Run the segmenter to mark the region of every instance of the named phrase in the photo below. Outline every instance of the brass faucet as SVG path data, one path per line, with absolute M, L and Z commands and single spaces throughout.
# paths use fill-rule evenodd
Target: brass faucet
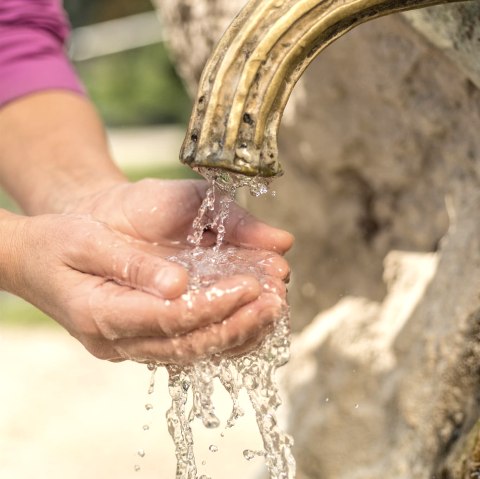
M 335 40 L 356 26 L 369 20 L 392 13 L 445 3 L 459 2 L 463 0 L 250 0 L 225 33 L 208 61 L 203 73 L 186 137 L 181 152 L 181 161 L 193 167 L 206 167 L 219 168 L 246 175 L 269 177 L 282 174 L 282 168 L 278 160 L 277 133 L 284 109 L 295 84 L 315 57 Z

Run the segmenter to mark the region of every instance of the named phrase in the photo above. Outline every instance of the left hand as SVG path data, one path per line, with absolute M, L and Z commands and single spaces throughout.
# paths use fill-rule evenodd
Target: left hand
M 90 214 L 99 220 L 107 224 L 113 229 L 143 241 L 162 244 L 175 243 L 190 247 L 185 239 L 192 231 L 192 225 L 208 187 L 207 182 L 196 180 L 162 180 L 146 179 L 135 183 L 122 183 L 80 199 L 66 208 L 66 212 L 71 213 Z M 258 220 L 236 204 L 232 203 L 229 218 L 226 225 L 225 243 L 243 248 L 268 250 L 283 255 L 292 247 L 293 237 L 287 232 L 270 226 Z M 281 276 L 286 272 L 282 270 Z

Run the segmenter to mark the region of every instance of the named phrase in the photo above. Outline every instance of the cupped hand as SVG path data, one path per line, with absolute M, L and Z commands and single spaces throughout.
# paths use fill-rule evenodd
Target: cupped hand
M 192 224 L 205 197 L 208 187 L 207 181 L 189 180 L 166 180 L 146 179 L 135 183 L 125 183 L 116 185 L 80 199 L 69 205 L 66 211 L 90 214 L 115 230 L 145 242 L 144 247 L 148 244 L 168 246 L 174 245 L 179 248 L 192 248 L 187 239 L 192 232 Z M 291 248 L 294 238 L 287 232 L 270 226 L 258 220 L 236 204 L 232 202 L 226 225 L 225 243 L 240 248 L 239 252 L 248 263 L 261 264 L 264 273 L 261 282 L 264 293 L 259 301 L 250 305 L 252 327 L 255 322 L 258 328 L 267 318 L 254 317 L 265 297 L 274 302 L 273 295 L 285 299 L 286 289 L 283 283 L 289 276 L 289 266 L 281 256 Z M 234 347 L 235 352 L 250 348 L 261 340 L 265 334 L 266 328 L 247 339 L 238 340 L 238 346 Z M 224 351 L 226 341 L 219 332 L 200 328 L 196 333 L 197 338 L 203 337 L 206 345 L 206 339 L 219 341 Z M 230 334 L 230 329 L 236 329 L 238 334 L 248 335 L 248 328 L 232 314 L 232 320 L 226 326 L 222 334 Z M 204 234 L 204 245 L 214 244 L 216 231 Z M 276 308 L 270 310 L 270 322 L 278 315 L 278 303 Z M 152 357 L 158 344 L 153 338 L 150 343 Z M 180 280 L 186 288 L 189 279 L 183 275 Z M 182 348 L 176 345 L 177 354 L 182 355 Z M 238 285 L 239 278 L 232 278 L 232 284 Z M 222 284 L 216 284 L 217 289 L 222 288 Z M 211 216 L 215 212 L 207 211 Z
M 165 259 L 178 252 L 179 245 L 167 244 L 152 244 L 133 237 L 90 216 L 69 214 L 57 215 L 45 215 L 19 219 L 20 226 L 16 229 L 15 271 L 8 276 L 14 279 L 5 288 L 34 304 L 60 323 L 96 357 L 112 360 L 134 359 L 139 361 L 188 362 L 212 353 L 237 349 L 262 337 L 278 313 L 281 306 L 280 296 L 284 295 L 280 280 L 289 272 L 286 263 L 269 252 L 249 252 L 244 254 L 256 255 L 256 261 L 262 263 L 265 276 L 261 281 L 249 276 L 234 276 L 222 279 L 208 288 L 186 294 L 187 274 L 183 268 Z M 111 219 L 123 221 L 121 213 L 116 218 L 112 211 Z M 171 228 L 169 239 L 180 232 Z M 152 222 L 149 228 L 156 229 Z
M 153 243 L 179 242 L 186 245 L 187 236 L 192 232 L 192 223 L 205 196 L 208 186 L 208 182 L 197 180 L 166 180 L 147 179 L 134 183 L 125 183 L 119 184 L 78 200 L 67 207 L 66 211 L 91 215 L 115 229 L 136 238 Z M 282 255 L 291 248 L 293 241 L 292 235 L 286 231 L 274 228 L 260 221 L 234 203 L 230 206 L 230 214 L 226 226 L 225 243 L 246 248 L 261 249 L 275 252 Z

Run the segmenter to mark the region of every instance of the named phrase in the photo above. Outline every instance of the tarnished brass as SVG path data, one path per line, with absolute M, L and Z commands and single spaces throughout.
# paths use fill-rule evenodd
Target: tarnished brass
M 250 0 L 223 36 L 212 55 L 203 73 L 188 130 L 181 152 L 181 161 L 193 167 L 211 167 L 225 169 L 246 175 L 267 177 L 279 175 L 282 171 L 278 158 L 277 133 L 286 103 L 296 83 L 313 59 L 325 48 L 342 35 L 363 22 L 392 13 L 445 3 L 452 3 L 462 0 Z

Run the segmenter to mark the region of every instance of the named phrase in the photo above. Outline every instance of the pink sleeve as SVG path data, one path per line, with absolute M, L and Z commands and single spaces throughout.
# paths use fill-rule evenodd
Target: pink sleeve
M 69 33 L 69 25 L 61 4 L 61 0 L 0 0 L 0 106 L 19 97 L 38 91 L 52 89 L 64 89 L 83 94 L 83 89 L 64 51 L 64 45 Z

